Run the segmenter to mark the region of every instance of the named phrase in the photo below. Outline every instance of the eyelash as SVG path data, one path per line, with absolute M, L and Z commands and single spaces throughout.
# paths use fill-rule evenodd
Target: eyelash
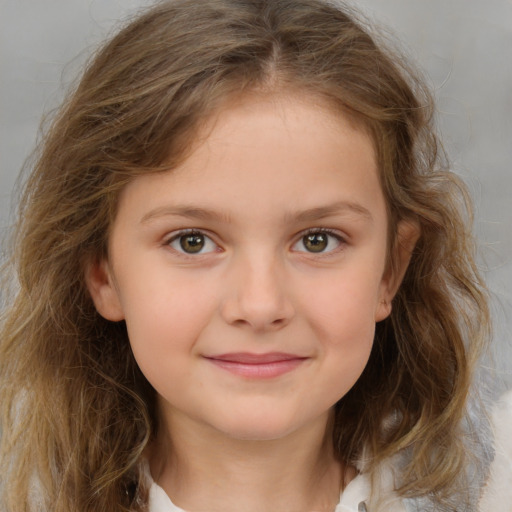
M 330 237 L 335 239 L 338 245 L 337 247 L 326 252 L 322 251 L 317 252 L 304 250 L 302 251 L 296 251 L 298 252 L 320 256 L 327 256 L 337 252 L 343 248 L 347 243 L 346 238 L 340 234 L 337 230 L 326 228 L 311 228 L 299 234 L 297 238 L 292 247 L 302 242 L 303 244 L 305 238 L 311 235 L 326 234 Z
M 207 252 L 207 253 L 202 252 L 202 248 L 196 253 L 191 252 L 189 253 L 184 250 L 181 250 L 172 246 L 173 242 L 179 241 L 181 239 L 187 236 L 196 236 L 201 237 L 215 245 L 216 249 L 219 248 L 218 244 L 207 234 L 203 231 L 198 229 L 185 229 L 173 233 L 165 240 L 164 245 L 171 247 L 171 248 L 182 256 L 187 257 L 197 258 L 199 256 L 212 252 L 217 252 L 215 249 Z
M 187 257 L 197 258 L 199 256 L 213 252 L 221 252 L 214 250 L 210 250 L 206 252 L 202 252 L 204 246 L 199 249 L 197 253 L 185 251 L 180 241 L 181 249 L 172 246 L 172 244 L 187 236 L 195 236 L 202 237 L 205 241 L 205 245 L 212 242 L 218 250 L 220 248 L 213 239 L 202 230 L 193 228 L 178 231 L 173 233 L 165 240 L 164 245 L 168 246 L 181 255 Z M 296 252 L 321 256 L 326 256 L 337 252 L 346 244 L 346 240 L 338 231 L 326 228 L 311 228 L 299 234 L 296 240 L 291 247 L 295 247 L 299 243 L 304 243 L 305 238 L 312 235 L 326 234 L 327 236 L 336 240 L 338 246 L 326 252 L 323 250 L 318 251 L 298 250 Z M 327 244 L 330 244 L 328 239 Z

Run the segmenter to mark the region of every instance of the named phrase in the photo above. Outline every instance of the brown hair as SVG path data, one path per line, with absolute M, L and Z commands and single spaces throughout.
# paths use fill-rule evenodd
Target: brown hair
M 488 312 L 483 285 L 474 264 L 474 247 L 468 225 L 470 209 L 465 189 L 445 165 L 432 125 L 432 101 L 427 90 L 398 56 L 377 45 L 365 27 L 348 8 L 319 0 L 179 0 L 161 2 L 128 24 L 93 59 L 46 134 L 39 155 L 21 201 L 10 269 L 15 268 L 18 282 L 3 314 L 0 347 L 0 397 L 2 436 L 0 467 L 6 511 L 28 511 L 39 499 L 45 509 L 54 511 L 143 510 L 145 500 L 139 472 L 140 455 L 155 432 L 154 392 L 134 362 L 123 323 L 110 323 L 97 314 L 84 284 L 84 265 L 106 256 L 109 231 L 120 190 L 137 174 L 167 170 L 184 158 L 198 127 L 226 98 L 259 88 L 280 91 L 293 89 L 321 97 L 340 107 L 372 134 L 392 228 L 402 219 L 415 219 L 422 232 L 389 318 L 378 324 L 374 346 L 369 363 L 355 386 L 336 406 L 334 445 L 341 460 L 353 462 L 370 452 L 367 470 L 371 472 L 383 459 L 406 450 L 409 456 L 400 476 L 400 493 L 413 496 L 427 495 L 454 511 L 450 498 L 462 500 L 465 451 L 461 427 L 473 367 L 487 334 Z M 394 232 L 389 233 L 392 244 L 398 243 Z

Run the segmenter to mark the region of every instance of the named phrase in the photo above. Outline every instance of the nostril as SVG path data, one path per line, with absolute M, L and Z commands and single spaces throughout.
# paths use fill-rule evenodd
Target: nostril
M 249 327 L 255 330 L 262 330 L 260 331 L 278 329 L 284 327 L 289 321 L 285 318 L 278 318 L 274 320 L 267 321 L 264 319 L 252 318 L 248 319 L 242 318 L 237 318 L 230 321 L 229 322 L 231 325 L 241 327 Z
M 277 277 L 275 266 L 269 264 L 262 270 L 256 272 L 253 265 L 240 265 L 239 272 L 233 274 L 236 279 L 226 288 L 227 292 L 225 297 L 220 304 L 222 318 L 228 323 L 234 326 L 250 328 L 256 331 L 275 330 L 283 328 L 295 314 L 289 291 L 282 287 L 280 281 Z

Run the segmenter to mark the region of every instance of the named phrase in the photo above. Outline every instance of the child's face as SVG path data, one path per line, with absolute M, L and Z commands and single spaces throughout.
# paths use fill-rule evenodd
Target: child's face
M 91 271 L 87 282 L 99 311 L 110 320 L 126 320 L 131 345 L 139 366 L 159 395 L 161 411 L 170 422 L 181 419 L 239 438 L 262 439 L 278 438 L 319 421 L 326 421 L 330 409 L 352 387 L 364 369 L 372 347 L 375 323 L 388 315 L 395 285 L 385 269 L 388 230 L 385 201 L 380 187 L 371 139 L 345 118 L 303 97 L 249 98 L 222 111 L 208 136 L 178 168 L 168 173 L 138 177 L 123 191 L 111 235 L 109 260 Z

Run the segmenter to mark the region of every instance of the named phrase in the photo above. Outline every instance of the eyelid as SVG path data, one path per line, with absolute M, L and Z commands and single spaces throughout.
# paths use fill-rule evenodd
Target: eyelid
M 199 228 L 183 228 L 171 232 L 166 235 L 163 241 L 163 245 L 169 247 L 176 253 L 183 257 L 187 257 L 197 259 L 198 257 L 217 252 L 222 252 L 221 246 L 216 242 L 215 237 L 206 230 Z M 342 232 L 336 229 L 319 227 L 320 228 L 309 228 L 304 230 L 297 234 L 291 248 L 293 251 L 294 246 L 301 242 L 304 237 L 313 234 L 325 234 L 337 240 L 338 246 L 333 249 L 316 253 L 312 251 L 302 250 L 298 250 L 295 252 L 312 255 L 317 257 L 328 256 L 341 250 L 347 243 L 347 236 Z M 172 242 L 176 241 L 182 236 L 199 234 L 216 246 L 213 250 L 203 251 L 196 253 L 188 253 L 185 251 L 177 249 L 171 246 Z
M 220 252 L 221 248 L 212 235 L 207 230 L 196 228 L 185 228 L 170 232 L 164 237 L 163 245 L 168 247 L 181 256 L 186 257 L 195 258 L 216 252 Z M 197 253 L 189 253 L 175 248 L 171 246 L 172 242 L 173 242 L 184 236 L 191 235 L 195 235 L 197 234 L 202 236 L 215 245 L 215 250 L 201 251 Z
M 347 240 L 348 237 L 342 232 L 338 230 L 330 228 L 324 228 L 320 227 L 318 228 L 309 228 L 299 233 L 296 237 L 291 247 L 293 250 L 293 247 L 302 241 L 304 237 L 313 234 L 320 234 L 324 233 L 336 239 L 339 245 L 335 248 L 331 250 L 324 252 L 315 252 L 304 250 L 297 250 L 296 252 L 303 254 L 313 255 L 317 257 L 323 257 L 331 255 L 338 252 L 340 250 L 348 243 Z

